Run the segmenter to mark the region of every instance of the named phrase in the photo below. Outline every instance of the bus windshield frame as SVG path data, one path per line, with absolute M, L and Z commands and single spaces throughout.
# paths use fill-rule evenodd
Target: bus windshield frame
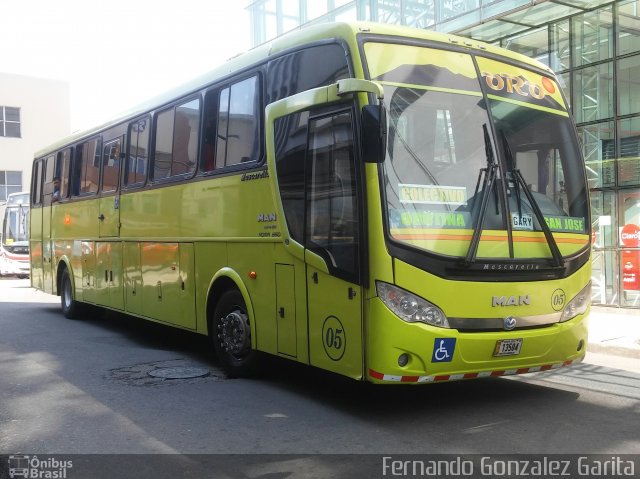
M 574 124 L 567 111 L 560 87 L 552 73 L 507 58 L 474 54 L 467 51 L 426 42 L 396 43 L 370 36 L 360 40 L 368 78 L 384 86 L 388 123 L 387 157 L 380 171 L 380 178 L 386 239 L 393 255 L 441 275 L 454 264 L 456 268 L 475 270 L 474 266 L 499 263 L 513 271 L 522 272 L 515 264 L 526 263 L 529 270 L 556 269 L 555 276 L 565 276 L 582 264 L 588 259 L 590 232 L 587 180 Z M 385 58 L 377 55 L 379 47 L 387 51 Z

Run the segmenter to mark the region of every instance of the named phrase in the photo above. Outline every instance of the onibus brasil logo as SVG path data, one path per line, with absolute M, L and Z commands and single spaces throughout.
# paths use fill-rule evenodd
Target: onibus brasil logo
M 9 475 L 10 479 L 17 478 L 50 479 L 67 479 L 67 470 L 73 467 L 72 461 L 64 461 L 53 458 L 39 459 L 38 456 L 20 455 L 10 455 L 8 459 L 9 467 Z

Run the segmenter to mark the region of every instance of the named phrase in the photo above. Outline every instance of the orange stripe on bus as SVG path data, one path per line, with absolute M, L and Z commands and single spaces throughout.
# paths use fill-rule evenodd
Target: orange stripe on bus
M 432 234 L 401 234 L 392 236 L 396 239 L 405 240 L 441 240 L 464 241 L 470 241 L 473 237 L 470 235 L 454 235 Z M 514 242 L 521 243 L 546 243 L 546 237 L 513 236 Z M 554 237 L 556 242 L 556 243 L 567 244 L 584 244 L 588 241 L 577 238 L 562 238 Z M 507 236 L 499 236 L 481 235 L 481 241 L 507 241 Z

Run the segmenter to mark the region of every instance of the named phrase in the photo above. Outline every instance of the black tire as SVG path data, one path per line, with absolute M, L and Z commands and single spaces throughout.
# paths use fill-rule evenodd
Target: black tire
M 215 351 L 224 369 L 230 377 L 251 377 L 256 375 L 259 370 L 258 363 L 259 359 L 257 351 L 253 350 L 251 346 L 251 328 L 246 306 L 241 293 L 234 289 L 224 292 L 217 303 L 210 326 L 209 334 L 214 346 Z
M 65 268 L 62 274 L 60 284 L 61 309 L 64 316 L 70 319 L 77 319 L 81 309 L 81 305 L 75 300 L 73 286 L 68 270 Z

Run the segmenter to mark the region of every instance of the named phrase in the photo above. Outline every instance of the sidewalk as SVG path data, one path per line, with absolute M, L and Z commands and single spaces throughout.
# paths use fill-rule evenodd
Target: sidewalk
M 588 351 L 596 353 L 603 353 L 640 359 L 640 310 L 597 306 L 592 306 L 589 321 L 589 334 Z

